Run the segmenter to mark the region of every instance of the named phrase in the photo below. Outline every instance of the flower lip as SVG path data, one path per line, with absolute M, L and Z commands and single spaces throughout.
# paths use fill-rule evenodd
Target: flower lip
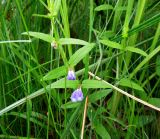
M 68 72 L 67 79 L 70 80 L 76 80 L 76 76 L 74 71 L 73 70 L 69 70 Z
M 70 98 L 71 98 L 71 101 L 74 102 L 82 101 L 84 97 L 83 98 L 83 93 L 81 89 L 82 88 L 79 88 L 73 92 Z

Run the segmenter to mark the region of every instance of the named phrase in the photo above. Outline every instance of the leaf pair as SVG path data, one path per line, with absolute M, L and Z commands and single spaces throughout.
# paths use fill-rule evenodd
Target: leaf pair
M 84 45 L 83 47 L 79 49 L 70 57 L 69 62 L 69 66 L 72 67 L 73 67 L 79 63 L 89 52 L 93 49 L 95 44 L 93 43 L 89 43 L 83 40 L 72 38 L 62 38 L 57 41 L 51 36 L 50 35 L 38 32 L 25 32 L 26 33 L 21 33 L 24 35 L 28 35 L 28 34 L 29 33 L 29 37 L 30 36 L 43 40 L 50 43 L 54 42 L 58 44 L 59 45 L 64 45 L 73 44 Z M 63 66 L 55 69 L 54 69 L 48 73 L 46 74 L 48 75 L 44 76 L 42 80 L 49 80 L 58 78 L 62 76 L 66 75 L 68 69 L 67 69 L 68 67 Z

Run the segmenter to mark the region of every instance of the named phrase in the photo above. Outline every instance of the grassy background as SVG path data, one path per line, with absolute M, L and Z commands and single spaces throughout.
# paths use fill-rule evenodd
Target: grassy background
M 80 138 L 89 139 L 96 139 L 100 138 L 107 139 L 118 139 L 122 138 L 129 139 L 135 138 L 140 139 L 144 139 L 148 138 L 155 139 L 160 139 L 160 116 L 159 112 L 121 94 L 120 92 L 89 76 L 88 71 L 90 71 L 102 79 L 132 95 L 137 97 L 155 106 L 160 107 L 160 77 L 160 52 L 160 4 L 159 0 L 91 0 L 1 0 L 0 7 L 0 138 L 12 139 L 16 138 L 61 138 L 76 139 Z M 72 103 L 70 100 L 71 93 L 81 84 L 84 95 L 89 97 L 88 103 L 83 102 Z M 76 72 L 77 80 L 72 82 L 66 81 L 67 72 L 69 68 L 73 68 Z M 88 104 L 84 129 L 84 133 L 81 132 L 83 119 L 83 111 L 86 104 Z M 54 44 L 57 49 L 53 49 Z

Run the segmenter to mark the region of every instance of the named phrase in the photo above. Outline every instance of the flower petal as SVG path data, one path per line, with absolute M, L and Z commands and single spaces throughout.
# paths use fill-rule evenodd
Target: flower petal
M 84 97 L 83 98 L 83 93 L 81 89 L 82 88 L 80 88 L 76 90 L 72 93 L 71 98 L 72 103 L 73 102 L 82 101 Z
M 75 72 L 73 70 L 69 70 L 68 72 L 67 79 L 70 80 L 75 80 L 76 79 Z

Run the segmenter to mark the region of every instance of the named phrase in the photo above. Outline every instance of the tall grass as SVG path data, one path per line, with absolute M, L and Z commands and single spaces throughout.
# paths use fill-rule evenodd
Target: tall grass
M 98 0 L 25 0 L 21 1 L 17 0 L 2 0 L 0 4 L 0 106 L 0 138 L 12 139 L 17 138 L 46 138 L 89 139 L 99 138 L 108 139 L 118 139 L 122 138 L 129 139 L 135 138 L 140 139 L 152 138 L 156 139 L 160 139 L 160 95 L 159 91 L 160 79 L 160 58 L 159 54 L 160 48 L 160 4 L 159 0 L 152 1 L 142 0 Z M 84 97 L 83 101 L 71 102 L 70 98 L 73 91 L 81 86 Z M 67 75 L 69 70 L 74 70 L 76 74 L 76 80 L 67 80 Z

